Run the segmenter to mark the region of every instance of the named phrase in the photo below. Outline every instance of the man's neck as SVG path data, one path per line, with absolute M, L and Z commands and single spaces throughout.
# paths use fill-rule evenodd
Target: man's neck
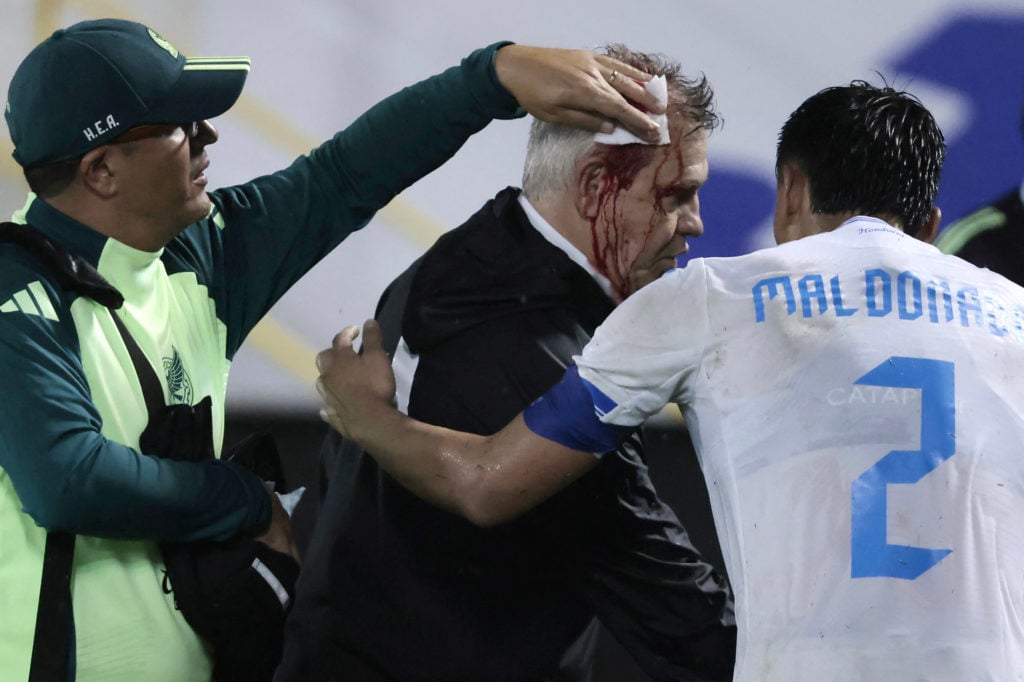
M 610 299 L 617 300 L 613 294 L 613 289 L 609 280 L 593 266 L 590 254 L 590 241 L 585 239 L 581 245 L 578 238 L 572 239 L 572 231 L 564 228 L 567 221 L 564 216 L 559 220 L 560 213 L 549 204 L 541 202 L 533 203 L 523 192 L 518 199 L 532 226 L 552 244 L 563 251 L 572 260 L 590 275 Z
M 894 228 L 902 231 L 902 226 L 900 221 L 894 216 L 887 214 L 871 214 L 859 212 L 844 212 L 831 214 L 817 213 L 813 214 L 813 218 L 815 225 L 819 228 L 819 232 L 830 232 L 854 217 L 861 216 L 869 217 L 884 221 L 889 225 Z
M 527 197 L 525 191 L 521 196 L 521 202 L 529 215 L 531 209 L 551 228 L 572 245 L 589 262 L 593 262 L 592 243 L 591 244 L 589 225 L 580 219 L 578 213 L 573 205 L 566 205 L 566 201 L 552 200 L 538 200 Z
M 155 237 L 155 231 L 147 229 L 137 221 L 130 220 L 110 208 L 109 202 L 82 201 L 70 194 L 66 193 L 42 200 L 58 211 L 98 233 L 138 250 L 155 253 L 165 246 L 168 241 Z

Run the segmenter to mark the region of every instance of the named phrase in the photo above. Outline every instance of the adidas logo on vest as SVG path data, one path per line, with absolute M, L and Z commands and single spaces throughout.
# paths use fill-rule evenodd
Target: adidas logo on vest
M 31 283 L 24 289 L 17 292 L 9 299 L 0 305 L 0 313 L 21 312 L 28 315 L 40 316 L 53 321 L 58 321 L 58 316 L 48 296 L 41 283 L 37 280 Z

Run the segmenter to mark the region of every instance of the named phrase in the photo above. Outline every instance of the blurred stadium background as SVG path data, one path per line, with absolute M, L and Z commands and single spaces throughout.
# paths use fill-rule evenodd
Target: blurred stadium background
M 115 16 L 149 23 L 188 56 L 250 55 L 254 65 L 240 103 L 216 122 L 222 138 L 209 152 L 211 186 L 234 184 L 287 165 L 391 92 L 449 66 L 476 47 L 503 39 L 530 44 L 584 48 L 615 42 L 677 58 L 688 72 L 708 74 L 727 124 L 709 139 L 711 178 L 702 194 L 706 236 L 691 245 L 691 256 L 734 255 L 771 244 L 775 135 L 790 111 L 816 90 L 856 79 L 888 83 L 915 93 L 937 115 L 950 147 L 940 195 L 945 224 L 1020 181 L 1024 170 L 1020 112 L 1024 87 L 1024 5 L 1018 0 L 863 0 L 859 3 L 780 0 L 738 2 L 651 0 L 642 4 L 592 0 L 520 0 L 511 3 L 474 0 L 306 0 L 289 3 L 259 0 L 0 0 L 0 79 L 5 87 L 22 56 L 54 29 L 83 19 Z M 312 483 L 322 428 L 317 418 L 313 357 L 341 327 L 369 318 L 381 289 L 444 231 L 459 224 L 500 188 L 519 182 L 528 122 L 497 122 L 471 140 L 455 159 L 399 196 L 362 232 L 349 239 L 286 296 L 245 343 L 235 362 L 229 392 L 228 442 L 255 428 L 267 428 L 280 438 L 295 480 Z M 651 471 L 700 544 L 717 559 L 717 544 L 704 505 L 706 496 L 679 418 L 669 414 L 659 421 L 652 436 Z M 0 198 L 5 216 L 23 204 L 25 186 L 6 134 L 0 136 Z M 609 646 L 605 670 L 609 680 L 641 679 Z

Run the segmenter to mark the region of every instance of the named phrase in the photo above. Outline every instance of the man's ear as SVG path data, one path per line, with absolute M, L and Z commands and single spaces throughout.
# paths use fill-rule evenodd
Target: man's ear
M 807 177 L 803 170 L 793 163 L 786 163 L 780 167 L 779 172 L 777 198 L 777 214 L 781 216 L 790 224 L 801 221 L 812 213 L 809 182 Z
M 575 200 L 575 207 L 580 216 L 590 221 L 596 218 L 600 207 L 601 191 L 606 171 L 605 165 L 595 157 L 585 161 L 576 175 Z
M 938 234 L 941 221 L 941 211 L 937 206 L 933 206 L 928 220 L 918 233 L 917 238 L 929 244 L 933 243 Z
M 100 146 L 86 153 L 79 162 L 79 176 L 87 189 L 100 197 L 109 198 L 116 194 L 117 186 L 117 175 L 114 164 L 111 163 L 110 152 L 110 146 Z

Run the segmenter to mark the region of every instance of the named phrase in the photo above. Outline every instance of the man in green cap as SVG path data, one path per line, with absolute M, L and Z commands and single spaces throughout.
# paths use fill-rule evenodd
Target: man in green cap
M 211 397 L 214 448 L 219 452 L 223 432 L 225 386 L 231 360 L 249 331 L 294 282 L 401 190 L 441 164 L 488 121 L 529 113 L 557 123 L 610 130 L 614 119 L 646 137 L 656 136 L 655 124 L 626 98 L 655 113 L 661 108 L 640 84 L 648 77 L 614 60 L 590 52 L 498 44 L 472 52 L 462 63 L 384 100 L 340 133 L 286 169 L 248 183 L 207 193 L 207 147 L 219 138 L 209 120 L 230 108 L 240 94 L 250 64 L 247 58 L 185 59 L 170 42 L 140 23 L 109 19 L 80 23 L 55 33 L 26 56 L 11 82 L 5 114 L 15 152 L 34 195 L 17 217 L 92 266 L 125 300 L 115 311 L 63 286 L 52 267 L 16 244 L 0 243 L 0 394 L 5 395 L 0 431 L 0 679 L 27 679 L 29 670 L 47 531 L 76 533 L 71 583 L 73 617 L 67 651 L 48 652 L 69 662 L 69 676 L 82 680 L 209 680 L 212 661 L 207 647 L 176 610 L 173 596 L 162 589 L 162 561 L 157 542 L 256 536 L 277 550 L 294 553 L 286 513 L 255 475 L 226 461 L 185 462 L 161 459 L 139 450 L 148 414 L 134 366 L 112 314 L 117 316 L 158 374 L 166 403 L 192 405 Z

